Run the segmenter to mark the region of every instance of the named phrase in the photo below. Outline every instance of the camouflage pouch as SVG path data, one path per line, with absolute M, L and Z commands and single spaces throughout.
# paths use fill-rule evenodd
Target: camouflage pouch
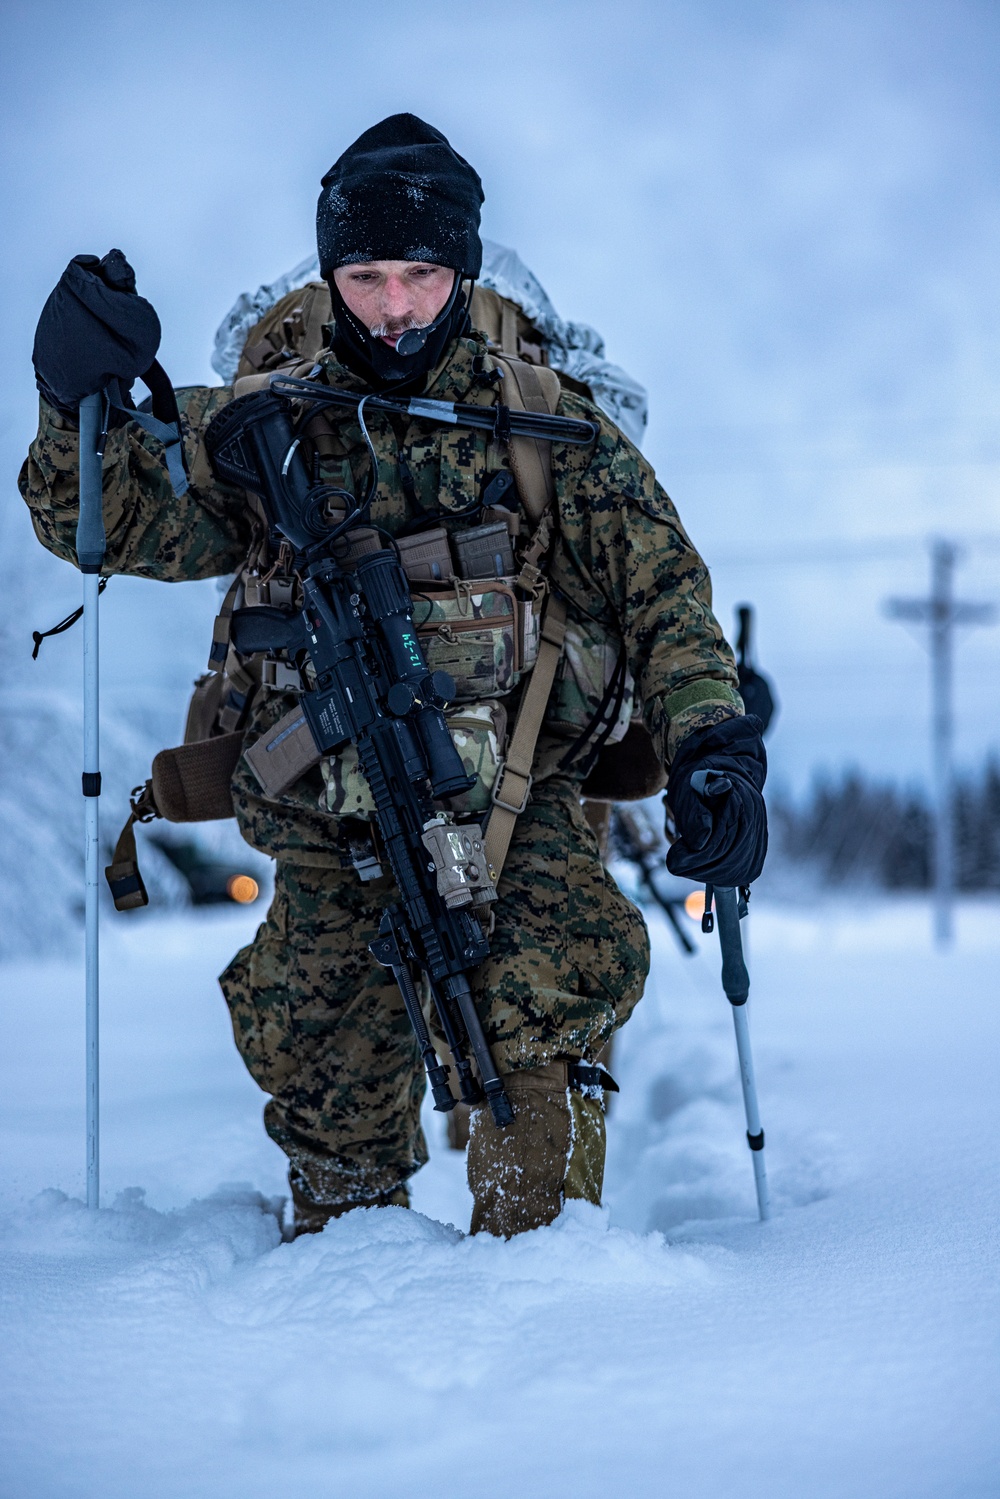
M 613 724 L 603 742 L 612 745 L 624 738 L 635 710 L 635 682 L 622 660 L 621 643 L 594 620 L 569 619 L 566 628 L 565 643 L 545 717 L 545 730 L 561 737 L 576 737 L 592 726 L 596 715 L 614 714 Z
M 413 620 L 430 669 L 448 672 L 456 683 L 455 702 L 477 701 L 506 694 L 518 684 L 522 670 L 522 624 L 514 588 L 504 580 L 455 580 L 446 588 L 413 588 Z
M 349 743 L 334 755 L 326 756 L 321 760 L 321 771 L 324 783 L 324 792 L 320 800 L 320 809 L 338 817 L 346 817 L 370 820 L 375 808 L 367 782 L 360 770 L 356 747 Z
M 491 806 L 491 793 L 506 745 L 507 713 L 501 702 L 493 700 L 448 710 L 445 717 L 467 772 L 477 776 L 477 783 L 470 792 L 449 799 L 448 809 L 456 813 L 483 812 Z M 356 749 L 348 744 L 338 755 L 323 758 L 321 767 L 325 786 L 321 809 L 335 816 L 369 819 L 375 810 L 367 783 L 359 768 Z
M 541 617 L 544 601 L 544 594 L 518 599 L 518 610 L 521 663 L 520 668 L 522 675 L 528 672 L 534 667 L 539 653 Z
M 450 799 L 448 807 L 457 813 L 487 811 L 491 805 L 491 793 L 506 746 L 507 714 L 502 702 L 494 700 L 474 704 L 446 713 L 446 719 L 454 741 L 467 773 L 478 778 L 472 791 Z

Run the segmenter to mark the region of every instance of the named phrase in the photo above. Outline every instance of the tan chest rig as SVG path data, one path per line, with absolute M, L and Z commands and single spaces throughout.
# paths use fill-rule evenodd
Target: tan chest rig
M 556 706 L 565 699 L 569 733 L 585 727 L 571 709 L 589 698 L 574 680 L 604 643 L 564 655 L 567 630 L 565 603 L 549 593 L 544 573 L 553 533 L 553 488 L 549 444 L 512 436 L 502 451 L 491 443 L 482 494 L 488 502 L 490 479 L 509 489 L 512 477 L 525 520 L 506 508 L 485 505 L 474 528 L 451 536 L 442 528 L 398 539 L 414 602 L 414 620 L 430 667 L 447 671 L 456 679 L 456 702 L 447 715 L 456 745 L 478 784 L 458 813 L 487 814 L 486 859 L 499 878 L 518 816 L 524 810 L 533 780 L 555 772 L 566 745 L 537 759 L 536 748 L 557 679 Z M 147 904 L 136 856 L 133 824 L 159 815 L 178 823 L 234 816 L 230 782 L 245 741 L 243 729 L 254 695 L 262 688 L 298 692 L 309 688 L 295 667 L 280 659 L 239 657 L 229 638 L 233 611 L 261 604 L 293 605 L 297 594 L 287 548 L 271 557 L 262 516 L 246 565 L 230 588 L 215 622 L 207 673 L 197 681 L 188 712 L 183 745 L 155 757 L 151 780 L 133 794 L 131 817 L 122 833 L 107 875 L 118 910 Z M 606 691 L 600 709 L 613 720 L 598 727 L 606 744 L 591 779 L 598 798 L 609 800 L 652 794 L 663 778 L 642 725 L 629 725 L 631 703 L 622 678 L 616 698 Z M 265 795 L 275 797 L 321 760 L 301 713 L 293 709 L 245 752 Z M 512 408 L 554 412 L 561 386 L 556 372 L 491 349 L 490 356 L 503 372 L 504 400 Z M 352 747 L 321 763 L 326 789 L 325 810 L 340 819 L 366 818 L 371 803 Z M 284 374 L 306 374 L 313 361 L 294 361 L 287 346 L 273 363 Z M 510 725 L 503 699 L 526 677 L 515 721 Z M 269 370 L 236 380 L 236 396 L 267 383 Z M 374 533 L 354 532 L 350 539 L 361 551 L 382 545 Z M 321 417 L 306 429 L 320 456 L 326 446 Z M 614 768 L 624 749 L 629 776 Z M 597 661 L 598 677 L 610 675 L 604 662 Z

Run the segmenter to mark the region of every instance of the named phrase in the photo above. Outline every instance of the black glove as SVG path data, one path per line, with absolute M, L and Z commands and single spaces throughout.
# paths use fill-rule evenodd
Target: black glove
M 696 731 L 683 740 L 669 771 L 667 798 L 679 836 L 667 853 L 667 868 L 675 875 L 726 888 L 749 885 L 761 873 L 767 848 L 767 819 L 761 791 L 766 777 L 766 755 L 757 717 L 749 716 L 729 719 Z
M 121 251 L 113 248 L 102 260 L 92 255 L 77 255 L 69 264 L 44 306 L 36 331 L 33 354 L 37 386 L 48 402 L 64 415 L 76 419 L 81 398 L 102 390 L 112 378 L 118 378 L 126 389 L 153 364 L 160 340 L 160 322 L 151 304 L 136 293 L 134 272 Z

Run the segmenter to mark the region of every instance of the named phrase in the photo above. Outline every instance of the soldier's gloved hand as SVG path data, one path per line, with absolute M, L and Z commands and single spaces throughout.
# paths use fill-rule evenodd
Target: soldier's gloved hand
M 152 365 L 160 342 L 160 322 L 151 304 L 136 293 L 135 274 L 121 250 L 113 249 L 101 259 L 92 255 L 78 255 L 70 262 L 44 306 L 35 335 L 33 357 L 37 386 L 48 402 L 62 414 L 76 420 L 81 398 L 99 391 L 116 376 L 126 389 Z
M 766 756 L 758 719 L 751 714 L 697 730 L 682 741 L 669 772 L 667 799 L 679 835 L 667 853 L 667 867 L 673 874 L 722 887 L 747 886 L 761 874 L 767 847 L 767 822 L 762 790 L 766 776 Z

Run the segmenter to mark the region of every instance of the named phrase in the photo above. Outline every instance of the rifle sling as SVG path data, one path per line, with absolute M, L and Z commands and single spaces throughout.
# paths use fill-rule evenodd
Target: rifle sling
M 493 804 L 484 838 L 486 860 L 495 881 L 499 881 L 514 833 L 518 816 L 525 810 L 533 781 L 532 770 L 536 746 L 565 639 L 566 605 L 562 599 L 550 595 L 543 615 L 538 656 L 525 688 L 506 755 L 498 773 L 492 792 Z
M 566 605 L 563 599 L 549 593 L 542 618 L 538 656 L 524 690 L 511 738 L 493 787 L 492 806 L 484 836 L 485 858 L 495 882 L 499 882 L 519 816 L 525 809 L 533 780 L 535 750 L 564 646 L 566 626 Z M 554 494 L 550 443 L 514 435 L 507 440 L 509 458 L 520 500 L 535 530 L 519 583 L 541 582 L 541 552 L 547 552 L 551 541 Z M 539 371 L 525 361 L 495 352 L 491 355 L 504 372 L 502 395 L 509 408 L 552 413 L 558 400 L 558 380 L 552 371 L 545 371 L 551 393 L 548 398 Z

